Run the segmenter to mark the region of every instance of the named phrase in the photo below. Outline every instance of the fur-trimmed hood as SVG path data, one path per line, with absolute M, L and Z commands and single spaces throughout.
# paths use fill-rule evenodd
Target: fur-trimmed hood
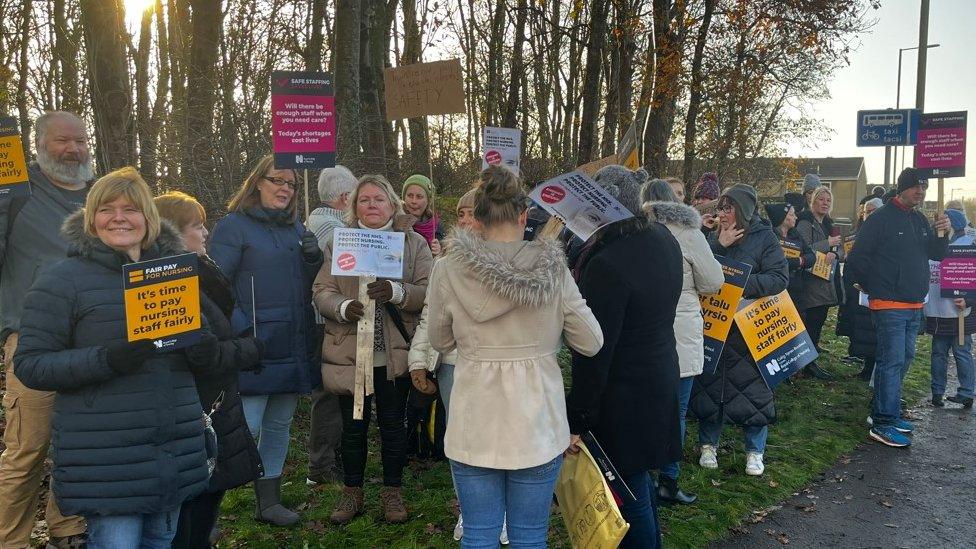
M 645 213 L 651 220 L 659 222 L 666 225 L 676 225 L 687 228 L 696 229 L 700 229 L 701 225 L 701 216 L 695 208 L 682 203 L 666 201 L 648 201 L 643 204 L 642 208 Z
M 452 281 L 459 294 L 471 297 L 460 302 L 475 320 L 486 321 L 501 315 L 517 307 L 538 307 L 551 302 L 560 295 L 565 265 L 565 256 L 559 243 L 548 238 L 529 242 L 501 243 L 488 242 L 471 231 L 456 229 L 447 241 L 447 258 L 459 264 L 464 268 L 451 273 L 456 275 Z
M 61 229 L 61 235 L 69 244 L 68 257 L 76 256 L 95 260 L 97 256 L 109 254 L 121 255 L 109 248 L 96 237 L 86 233 L 84 226 L 84 215 L 85 209 L 81 208 L 66 218 Z M 187 252 L 181 234 L 168 220 L 161 220 L 160 233 L 153 246 L 148 251 L 152 251 L 146 259 L 158 257 L 165 257 Z

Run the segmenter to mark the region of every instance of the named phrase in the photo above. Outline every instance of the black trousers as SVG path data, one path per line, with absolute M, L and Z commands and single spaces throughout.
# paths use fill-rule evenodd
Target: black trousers
M 205 492 L 183 503 L 181 507 L 176 533 L 172 543 L 172 549 L 210 549 L 209 536 L 218 519 L 220 504 L 225 492 L 221 491 L 218 492 Z
M 386 379 L 386 367 L 374 368 L 374 394 L 365 398 L 363 420 L 353 420 L 353 397 L 349 395 L 340 395 L 339 400 L 343 423 L 341 452 L 344 470 L 344 484 L 350 487 L 362 487 L 367 458 L 367 443 L 368 431 L 371 414 L 371 404 L 375 399 L 377 420 L 381 439 L 381 457 L 383 469 L 383 481 L 385 486 L 398 487 L 402 485 L 402 474 L 405 463 L 407 440 L 405 421 L 406 404 L 411 381 L 406 377 L 390 381 Z
M 827 317 L 830 305 L 822 305 L 804 310 L 801 316 L 808 333 L 819 353 L 820 349 L 819 344 L 823 327 Z

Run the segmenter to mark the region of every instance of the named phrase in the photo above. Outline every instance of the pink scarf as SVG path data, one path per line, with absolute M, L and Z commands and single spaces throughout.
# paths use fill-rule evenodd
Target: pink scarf
M 426 220 L 417 222 L 413 226 L 414 231 L 423 236 L 429 245 L 435 237 L 438 223 L 438 217 L 435 215 Z

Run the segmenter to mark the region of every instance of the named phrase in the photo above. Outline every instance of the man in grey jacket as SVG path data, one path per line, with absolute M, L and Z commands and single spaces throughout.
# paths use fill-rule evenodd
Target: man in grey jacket
M 321 387 L 316 387 L 311 394 L 312 405 L 309 438 L 309 469 L 307 485 L 341 482 L 343 477 L 340 455 L 340 444 L 342 433 L 342 420 L 337 396 L 326 391 Z M 308 229 L 316 235 L 320 248 L 324 251 L 332 242 L 334 229 L 346 226 L 345 218 L 349 197 L 359 183 L 353 173 L 344 166 L 338 165 L 336 167 L 323 169 L 318 179 L 318 192 L 322 204 L 311 212 L 306 223 Z M 316 312 L 317 323 L 324 324 L 324 319 Z
M 66 256 L 68 245 L 60 236 L 60 228 L 65 218 L 83 205 L 93 173 L 85 124 L 77 115 L 65 112 L 48 112 L 37 119 L 35 136 L 36 160 L 28 166 L 30 190 L 26 197 L 0 199 L 0 340 L 6 372 L 6 390 L 2 398 L 7 427 L 2 438 L 6 448 L 0 456 L 0 547 L 20 548 L 29 546 L 51 432 L 51 418 L 55 396 L 53 392 L 38 391 L 27 388 L 15 377 L 12 359 L 16 348 L 24 297 L 40 270 Z M 48 495 L 45 517 L 54 547 L 75 547 L 84 541 L 85 523 L 81 517 L 61 515 L 53 494 Z

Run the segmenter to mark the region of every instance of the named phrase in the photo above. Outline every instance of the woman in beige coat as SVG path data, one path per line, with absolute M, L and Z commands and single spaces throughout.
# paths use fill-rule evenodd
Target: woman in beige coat
M 542 546 L 546 542 L 551 498 L 563 455 L 570 442 L 562 375 L 556 359 L 564 338 L 568 346 L 589 357 L 597 353 L 603 344 L 601 328 L 576 288 L 559 245 L 550 240 L 522 241 L 526 217 L 526 194 L 516 176 L 503 167 L 492 167 L 484 171 L 475 198 L 475 216 L 484 228 L 484 239 L 460 229 L 448 243 L 446 256 L 436 264 L 428 297 L 428 335 L 432 346 L 442 353 L 456 347 L 458 355 L 445 443 L 465 520 L 462 546 L 487 546 L 497 544 L 507 511 L 509 537 L 513 546 Z
M 424 238 L 410 229 L 414 218 L 404 215 L 400 199 L 384 177 L 369 174 L 361 178 L 350 198 L 349 227 L 405 232 L 403 275 L 399 281 L 379 280 L 368 284 L 368 296 L 376 302 L 372 392 L 367 386 L 362 420 L 353 420 L 356 362 L 357 323 L 364 315 L 364 304 L 358 301 L 359 278 L 331 275 L 332 246 L 326 247 L 324 264 L 313 284 L 313 297 L 316 308 L 326 318 L 322 357 L 323 388 L 338 395 L 343 420 L 342 453 L 345 486 L 330 519 L 336 524 L 346 524 L 362 512 L 364 499 L 362 486 L 367 454 L 367 436 L 371 403 L 375 399 L 381 438 L 384 485 L 380 495 L 385 519 L 390 522 L 405 522 L 407 515 L 400 491 L 406 449 L 405 408 L 410 386 L 407 361 L 409 344 L 400 333 L 394 317 L 399 316 L 408 335 L 413 335 L 424 301 L 433 258 Z
M 724 274 L 701 230 L 701 216 L 694 208 L 679 202 L 668 182 L 659 178 L 646 183 L 641 192 L 642 208 L 650 220 L 664 224 L 679 243 L 683 259 L 683 282 L 674 322 L 674 331 L 679 361 L 681 380 L 679 388 L 679 416 L 682 441 L 685 433 L 685 417 L 693 385 L 694 377 L 702 373 L 704 361 L 703 341 L 703 324 L 699 296 L 717 293 L 724 283 Z M 660 470 L 658 481 L 658 500 L 668 503 L 691 504 L 697 499 L 697 495 L 684 493 L 677 486 L 681 462 L 674 462 Z

